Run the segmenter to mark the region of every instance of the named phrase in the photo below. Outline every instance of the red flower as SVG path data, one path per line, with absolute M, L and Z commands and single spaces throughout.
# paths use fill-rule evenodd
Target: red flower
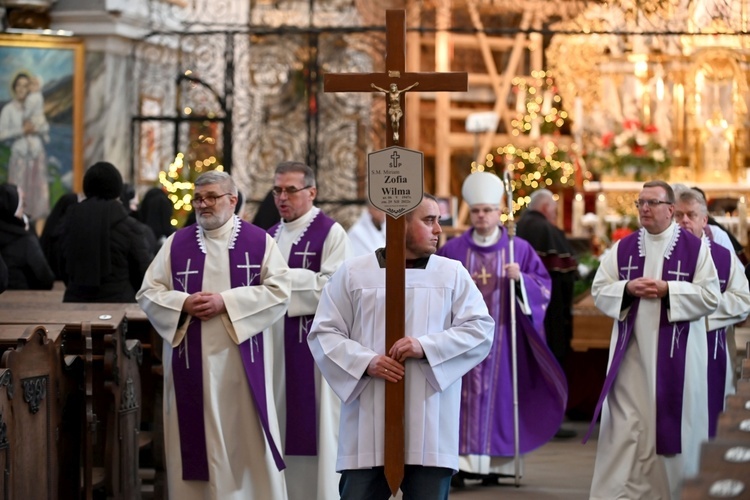
M 658 128 L 654 125 L 652 124 L 645 127 L 644 127 L 643 131 L 650 134 L 655 134 L 658 130 Z
M 641 123 L 637 120 L 633 120 L 627 119 L 629 120 L 624 120 L 623 124 L 623 128 L 626 130 L 639 130 L 642 128 Z
M 609 148 L 615 136 L 616 135 L 612 132 L 607 132 L 603 134 L 601 139 L 603 147 L 608 148 Z
M 632 233 L 633 233 L 633 230 L 627 227 L 623 227 L 616 229 L 612 232 L 611 239 L 613 243 L 627 236 Z

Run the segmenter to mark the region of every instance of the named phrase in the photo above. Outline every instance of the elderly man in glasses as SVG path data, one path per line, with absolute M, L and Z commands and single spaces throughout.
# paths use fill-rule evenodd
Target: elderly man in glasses
M 683 477 L 695 474 L 698 469 L 700 443 L 708 438 L 708 419 L 706 390 L 707 338 L 704 317 L 716 310 L 720 297 L 719 281 L 708 247 L 698 238 L 674 222 L 675 198 L 672 188 L 664 181 L 652 181 L 644 184 L 637 201 L 641 229 L 617 242 L 603 258 L 592 285 L 592 294 L 598 309 L 615 320 L 612 332 L 608 371 L 592 425 L 601 409 L 601 419 L 594 473 L 590 495 L 591 499 L 644 498 L 679 499 Z
M 706 372 L 708 387 L 708 401 L 709 437 L 715 438 L 719 412 L 723 412 L 726 395 L 734 393 L 734 377 L 730 355 L 729 342 L 734 343 L 733 326 L 745 320 L 750 312 L 750 294 L 743 266 L 733 249 L 728 249 L 715 241 L 708 232 L 708 212 L 705 197 L 696 190 L 680 185 L 675 185 L 675 220 L 680 226 L 703 240 L 710 250 L 713 261 L 716 267 L 722 294 L 720 303 L 715 312 L 708 317 L 708 367 Z
M 344 228 L 313 205 L 317 192 L 314 174 L 310 167 L 301 162 L 285 161 L 276 166 L 273 189 L 274 200 L 282 220 L 268 230 L 276 241 L 291 270 L 292 289 L 288 312 L 283 318 L 273 325 L 274 365 L 274 395 L 278 413 L 287 471 L 289 498 L 302 500 L 338 498 L 339 475 L 335 470 L 340 402 L 315 365 L 307 343 L 307 338 L 323 288 L 331 276 L 351 253 L 349 240 Z
M 272 353 L 259 334 L 284 315 L 290 292 L 290 272 L 274 240 L 264 230 L 243 221 L 234 214 L 238 191 L 231 177 L 224 172 L 210 171 L 197 178 L 192 203 L 197 214 L 197 223 L 185 227 L 167 239 L 150 266 L 136 299 L 164 341 L 164 416 L 169 498 L 189 499 L 287 499 L 277 417 L 270 390 Z

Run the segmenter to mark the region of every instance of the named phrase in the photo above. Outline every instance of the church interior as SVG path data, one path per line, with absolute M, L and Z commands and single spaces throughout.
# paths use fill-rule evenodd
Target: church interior
M 388 102 L 380 91 L 353 93 L 325 91 L 324 75 L 336 73 L 372 73 L 385 71 L 387 9 L 406 12 L 405 65 L 410 72 L 466 72 L 469 86 L 466 92 L 405 91 L 401 146 L 424 153 L 424 190 L 446 201 L 444 235 L 451 238 L 468 228 L 468 208 L 460 196 L 463 180 L 473 171 L 510 172 L 514 194 L 513 211 L 521 214 L 535 189 L 550 188 L 560 203 L 558 224 L 577 245 L 582 263 L 604 251 L 620 235 L 637 227 L 639 214 L 633 205 L 644 181 L 658 179 L 702 188 L 714 218 L 725 226 L 747 250 L 750 185 L 750 86 L 750 0 L 0 0 L 0 108 L 12 99 L 13 75 L 22 70 L 37 74 L 51 136 L 48 144 L 51 204 L 65 192 L 81 192 L 84 169 L 98 161 L 112 162 L 140 196 L 154 186 L 166 190 L 174 207 L 173 225 L 181 226 L 190 214 L 193 182 L 200 173 L 217 168 L 231 173 L 245 199 L 243 218 L 251 221 L 272 187 L 274 167 L 283 160 L 300 160 L 316 171 L 318 190 L 317 205 L 346 228 L 354 222 L 367 202 L 367 154 L 387 146 Z M 522 497 L 560 499 L 586 498 L 595 448 L 576 439 L 556 442 L 526 465 L 530 488 L 468 489 L 456 493 L 456 498 Z M 576 311 L 575 363 L 579 363 L 576 398 L 583 421 L 599 391 L 584 386 L 594 370 L 606 371 L 609 328 L 586 301 Z M 6 182 L 10 145 L 0 141 L 0 182 Z M 736 329 L 737 357 L 745 356 L 750 330 Z M 570 455 L 580 457 L 570 473 L 566 468 Z M 576 421 L 579 434 L 586 428 Z

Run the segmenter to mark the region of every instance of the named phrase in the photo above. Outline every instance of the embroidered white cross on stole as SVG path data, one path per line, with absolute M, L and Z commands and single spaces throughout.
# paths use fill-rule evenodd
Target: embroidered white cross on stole
M 310 329 L 313 318 L 314 317 L 302 316 L 299 322 L 299 340 L 298 338 L 299 343 L 303 343 L 303 339 L 306 339 Z
M 260 269 L 261 265 L 251 265 L 249 262 L 249 253 L 245 251 L 245 264 L 238 264 L 236 267 L 240 269 L 245 269 L 246 273 L 246 280 L 243 286 L 249 286 L 252 281 L 260 274 L 258 273 L 251 273 L 251 269 L 255 268 Z
M 178 276 L 177 280 L 181 285 L 184 291 L 188 294 L 188 286 L 189 276 L 192 274 L 198 274 L 199 270 L 190 270 L 191 261 L 188 257 L 185 270 L 175 273 Z M 186 369 L 190 369 L 188 350 L 188 337 L 186 336 L 178 348 L 178 354 L 181 358 L 184 355 Z M 181 280 L 179 277 L 180 276 L 184 277 Z
M 177 278 L 178 282 L 182 285 L 184 291 L 188 294 L 188 282 L 190 274 L 197 274 L 200 272 L 197 270 L 190 270 L 191 259 L 189 258 L 187 259 L 186 270 L 182 271 L 176 273 L 177 276 L 183 276 L 184 280 Z
M 294 252 L 295 255 L 301 255 L 303 258 L 302 267 L 306 269 L 308 269 L 309 268 L 311 264 L 309 260 L 308 261 L 308 256 L 313 256 L 317 254 L 316 252 L 311 252 L 309 251 L 310 241 L 306 242 L 305 250 L 301 252 Z
M 718 356 L 720 349 L 722 354 L 722 356 L 726 349 L 725 346 L 725 339 L 723 339 L 721 334 L 724 330 L 720 328 L 715 331 L 715 344 L 714 348 L 713 359 L 716 360 Z
M 670 351 L 670 358 L 674 357 L 674 352 L 676 348 L 679 349 L 679 342 L 682 331 L 681 329 L 677 328 L 677 324 L 674 324 L 673 327 L 671 348 Z M 681 272 L 681 262 L 682 261 L 678 260 L 677 271 L 667 271 L 667 274 L 675 275 L 675 281 L 682 281 L 682 277 L 688 277 L 690 273 Z
M 627 266 L 620 267 L 620 271 L 626 271 L 627 272 L 627 276 L 626 276 L 621 272 L 620 274 L 620 278 L 623 279 L 630 280 L 630 275 L 632 270 L 633 271 L 639 269 L 638 266 L 633 266 L 632 263 L 632 259 L 633 259 L 632 255 L 630 256 L 629 257 L 629 261 Z

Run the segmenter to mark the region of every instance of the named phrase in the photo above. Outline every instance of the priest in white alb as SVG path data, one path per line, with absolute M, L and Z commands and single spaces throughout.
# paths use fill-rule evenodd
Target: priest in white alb
M 352 256 L 358 256 L 367 254 L 385 246 L 386 231 L 385 228 L 385 213 L 373 206 L 368 204 L 356 222 L 351 226 L 347 232 L 352 248 Z
M 675 212 L 675 221 L 683 228 L 702 239 L 709 248 L 718 276 L 722 294 L 719 306 L 708 318 L 708 362 L 706 372 L 708 388 L 708 401 L 709 437 L 715 439 L 719 414 L 724 410 L 726 396 L 734 393 L 734 377 L 728 341 L 733 341 L 734 337 L 728 333 L 735 325 L 744 321 L 750 312 L 750 292 L 742 263 L 732 249 L 728 249 L 711 238 L 706 228 L 708 224 L 708 211 L 705 199 L 701 193 L 693 189 L 674 186 L 676 199 Z
M 289 270 L 273 239 L 262 230 L 236 217 L 237 189 L 231 177 L 224 172 L 213 171 L 202 174 L 196 181 L 192 204 L 196 211 L 197 223 L 186 227 L 169 237 L 150 266 L 136 299 L 163 341 L 164 385 L 164 424 L 169 498 L 183 500 L 285 500 L 287 496 L 276 413 L 270 384 L 273 359 L 261 332 L 285 314 L 290 291 Z
M 405 470 L 401 487 L 405 499 L 437 500 L 448 497 L 451 476 L 458 468 L 459 417 L 462 377 L 486 357 L 493 343 L 494 322 L 472 278 L 460 262 L 435 255 L 441 229 L 439 208 L 435 198 L 426 194 L 419 206 L 405 216 L 405 336 L 391 345 L 386 345 L 385 313 L 388 300 L 385 282 L 385 256 L 389 245 L 372 253 L 347 260 L 333 276 L 323 291 L 308 341 L 316 363 L 342 402 L 338 452 L 336 467 L 342 473 L 340 489 L 342 500 L 387 499 L 392 496 L 384 474 L 385 408 L 385 385 L 403 379 L 405 384 Z
M 291 292 L 287 314 L 273 325 L 274 359 L 274 398 L 279 419 L 284 457 L 287 465 L 287 487 L 290 500 L 326 500 L 337 497 L 339 476 L 335 469 L 335 463 L 340 405 L 337 398 L 316 367 L 306 340 L 322 290 L 330 277 L 350 254 L 348 237 L 343 227 L 313 205 L 317 192 L 314 172 L 309 166 L 297 161 L 283 161 L 276 166 L 272 195 L 282 221 L 269 229 L 290 268 Z
M 708 247 L 698 238 L 673 222 L 675 198 L 672 188 L 664 181 L 651 181 L 644 184 L 636 203 L 642 228 L 617 242 L 603 258 L 592 285 L 592 293 L 597 307 L 606 315 L 615 319 L 611 338 L 608 371 L 592 424 L 601 410 L 601 419 L 590 498 L 603 500 L 644 498 L 655 499 L 679 499 L 683 478 L 695 474 L 698 469 L 700 443 L 708 438 L 707 386 L 706 382 L 707 342 L 705 317 L 715 311 L 720 299 L 719 281 Z

